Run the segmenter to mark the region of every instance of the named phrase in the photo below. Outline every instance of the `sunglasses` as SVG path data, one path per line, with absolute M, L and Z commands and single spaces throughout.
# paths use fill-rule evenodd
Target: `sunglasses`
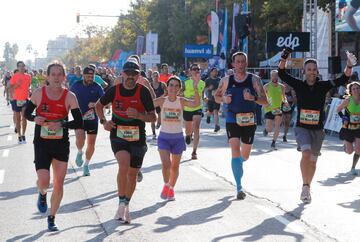
M 167 86 L 172 87 L 180 87 L 180 85 L 174 84 L 170 84 Z
M 193 68 L 190 70 L 195 71 L 200 71 L 200 68 Z

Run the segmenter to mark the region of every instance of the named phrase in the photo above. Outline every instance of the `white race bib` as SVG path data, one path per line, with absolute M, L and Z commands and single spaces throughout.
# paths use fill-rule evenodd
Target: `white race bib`
M 139 127 L 137 126 L 117 126 L 117 137 L 125 140 L 130 142 L 139 141 L 140 136 Z
M 62 139 L 63 137 L 63 128 L 58 128 L 58 129 L 53 131 L 48 129 L 48 126 L 41 126 L 41 128 L 40 137 L 44 139 Z
M 300 123 L 310 125 L 317 125 L 319 124 L 320 116 L 320 111 L 316 110 L 301 109 L 300 112 Z
M 250 126 L 255 125 L 254 114 L 255 113 L 237 113 L 236 116 L 236 121 L 239 126 Z

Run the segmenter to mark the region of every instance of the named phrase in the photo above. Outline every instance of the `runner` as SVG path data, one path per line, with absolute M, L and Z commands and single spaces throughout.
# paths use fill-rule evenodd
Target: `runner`
M 186 136 L 185 140 L 186 144 L 191 144 L 192 134 L 194 134 L 193 147 L 192 156 L 191 154 L 191 159 L 197 159 L 197 148 L 199 144 L 200 138 L 200 127 L 201 119 L 203 116 L 202 108 L 204 108 L 202 102 L 199 106 L 195 107 L 189 107 L 185 105 L 183 115 L 185 122 L 185 130 Z M 191 77 L 184 82 L 183 93 L 184 97 L 190 99 L 194 98 L 195 91 L 194 86 L 197 86 L 198 91 L 202 100 L 204 96 L 205 82 L 201 80 L 200 71 L 200 66 L 197 64 L 192 64 L 190 67 L 191 73 Z
M 10 72 L 8 70 L 3 78 L 4 91 L 7 103 L 7 105 L 9 105 L 11 101 L 12 97 L 11 92 L 10 83 L 11 77 L 12 77 Z
M 265 137 L 270 132 L 272 132 L 273 126 L 273 120 L 275 124 L 275 126 L 271 148 L 276 150 L 276 141 L 278 137 L 280 131 L 280 127 L 282 122 L 282 105 L 284 102 L 286 106 L 288 106 L 285 94 L 285 87 L 279 81 L 278 70 L 271 70 L 271 81 L 264 85 L 264 89 L 267 96 L 268 101 L 268 105 L 265 106 L 265 117 L 266 123 L 265 128 L 263 132 Z
M 285 90 L 285 94 L 288 105 L 284 104 L 282 106 L 283 117 L 284 133 L 283 138 L 283 142 L 287 142 L 287 136 L 289 128 L 291 123 L 293 111 L 294 111 L 296 102 L 296 96 L 295 92 L 290 86 L 285 83 L 284 82 Z
M 42 86 L 46 85 L 46 76 L 42 69 L 39 69 L 38 74 L 37 72 L 36 78 L 38 82 L 38 87 L 42 87 Z
M 67 83 L 66 84 L 68 88 L 71 88 L 73 84 L 79 81 L 83 80 L 82 71 L 82 70 L 81 66 L 76 66 L 75 69 L 75 75 L 69 75 L 66 77 L 70 79 L 67 79 Z
M 164 63 L 162 64 L 161 65 L 161 73 L 159 78 L 160 82 L 166 83 L 168 80 L 172 75 L 173 74 L 169 73 L 169 71 L 168 64 Z
M 32 80 L 30 75 L 26 73 L 25 65 L 23 61 L 17 61 L 17 67 L 18 71 L 13 76 L 10 81 L 10 86 L 13 90 L 13 99 L 11 104 L 13 111 L 15 115 L 16 127 L 15 127 L 18 134 L 18 144 L 25 144 L 26 142 L 25 134 L 27 123 L 26 119 L 24 116 L 24 112 L 28 101 L 29 95 L 29 88 Z
M 63 189 L 64 179 L 66 175 L 70 148 L 68 129 L 77 129 L 82 127 L 83 122 L 80 110 L 75 95 L 62 86 L 65 80 L 65 71 L 62 65 L 55 63 L 48 66 L 48 77 L 49 85 L 35 90 L 25 111 L 27 120 L 35 122 L 34 145 L 34 152 L 35 157 L 34 161 L 37 174 L 37 185 L 39 192 L 37 203 L 37 207 L 40 213 L 47 213 L 47 190 L 50 184 L 50 167 L 52 164 L 53 172 L 53 190 L 51 198 L 51 204 L 50 213 L 47 219 L 49 231 L 58 231 L 58 227 L 55 223 L 55 216 L 59 208 L 63 195 Z M 70 109 L 74 120 L 69 122 L 67 117 Z M 36 108 L 36 115 L 31 114 Z
M 355 14 L 358 10 L 360 6 L 360 0 L 351 0 L 350 5 L 347 9 L 345 15 L 346 22 L 347 22 L 349 26 L 352 30 L 353 31 L 360 31 L 360 28 L 354 16 Z
M 126 223 L 130 223 L 129 203 L 136 187 L 136 181 L 138 172 L 142 165 L 144 156 L 147 150 L 145 128 L 145 122 L 154 122 L 156 119 L 155 110 L 150 92 L 147 88 L 137 83 L 140 72 L 140 67 L 138 62 L 128 61 L 123 65 L 123 71 L 124 83 L 111 87 L 100 99 L 96 104 L 96 110 L 101 124 L 103 124 L 105 130 L 110 131 L 111 146 L 119 166 L 117 178 L 119 205 L 115 218 L 122 220 Z M 112 119 L 108 121 L 105 119 L 103 107 L 112 102 Z
M 98 84 L 104 89 L 105 89 L 109 86 L 101 77 L 98 72 L 98 68 L 94 64 L 90 64 L 89 67 L 93 69 L 95 73 L 94 80 L 94 82 Z
M 218 89 L 215 94 L 215 98 L 218 103 L 223 102 L 228 105 L 228 110 L 226 113 L 226 128 L 228 139 L 230 145 L 232 156 L 231 164 L 234 177 L 236 182 L 237 194 L 237 199 L 241 200 L 245 199 L 246 195 L 243 190 L 241 182 L 243 174 L 243 162 L 249 159 L 256 129 L 255 111 L 256 107 L 256 103 L 263 105 L 267 105 L 267 99 L 259 77 L 246 71 L 248 63 L 247 55 L 243 52 L 237 52 L 232 55 L 232 65 L 234 69 L 234 74 L 223 77 L 221 81 Z
M 357 177 L 358 173 L 355 169 L 357 163 L 359 159 L 360 153 L 360 83 L 356 82 L 353 82 L 347 85 L 347 93 L 349 94 L 341 104 L 337 107 L 338 115 L 342 118 L 343 122 L 343 126 L 340 132 L 339 136 L 341 140 L 344 140 L 345 150 L 346 154 L 351 154 L 354 152 L 352 167 L 350 173 Z M 341 111 L 345 108 L 345 114 Z
M 167 82 L 168 96 L 163 96 L 154 100 L 154 105 L 161 108 L 161 116 L 162 124 L 158 140 L 158 148 L 162 164 L 162 171 L 164 183 L 163 189 L 160 195 L 162 199 L 175 200 L 174 189 L 179 173 L 179 167 L 182 154 L 186 149 L 182 128 L 182 114 L 184 106 L 193 107 L 197 107 L 200 103 L 200 99 L 198 89 L 194 85 L 194 100 L 190 100 L 178 96 L 181 89 L 181 80 L 176 76 L 172 76 Z
M 156 98 L 158 98 L 162 96 L 166 96 L 167 94 L 166 82 L 159 82 L 159 73 L 158 71 L 154 71 L 152 74 L 152 82 L 151 84 L 156 96 Z M 156 128 L 155 126 L 155 122 L 152 122 L 151 125 L 153 135 L 153 139 L 156 139 L 156 133 L 154 128 L 159 129 L 161 125 L 161 109 L 158 105 L 158 107 L 156 107 L 157 119 L 157 123 Z
M 311 199 L 310 186 L 316 170 L 316 164 L 321 148 L 325 134 L 323 130 L 323 125 L 325 117 L 324 109 L 326 94 L 333 87 L 342 85 L 348 80 L 351 75 L 352 69 L 352 61 L 356 57 L 351 54 L 348 55 L 347 66 L 344 71 L 344 75 L 332 81 L 320 81 L 318 77 L 318 67 L 317 60 L 313 59 L 309 59 L 304 62 L 304 71 L 305 81 L 297 79 L 288 74 L 285 69 L 286 60 L 290 52 L 290 49 L 285 49 L 282 54 L 279 66 L 279 75 L 280 79 L 290 85 L 296 93 L 297 99 L 297 110 L 298 108 L 297 121 L 295 131 L 296 140 L 301 149 L 302 155 L 300 165 L 302 174 L 303 184 L 300 199 L 305 203 L 310 203 Z
M 77 82 L 71 87 L 71 91 L 75 94 L 79 103 L 80 109 L 82 113 L 84 122 L 83 128 L 75 130 L 76 138 L 76 144 L 78 151 L 76 158 L 76 166 L 81 167 L 83 163 L 83 149 L 86 139 L 87 141 L 87 147 L 85 153 L 85 163 L 83 169 L 83 176 L 90 176 L 89 164 L 92 156 L 95 150 L 95 144 L 97 136 L 98 128 L 98 118 L 95 112 L 95 104 L 97 101 L 104 93 L 102 89 L 98 84 L 94 82 L 94 70 L 89 67 L 85 67 L 83 71 L 83 76 L 84 80 L 81 82 Z
M 215 67 L 210 70 L 210 77 L 205 80 L 205 91 L 207 98 L 207 107 L 208 107 L 206 123 L 210 124 L 212 114 L 214 116 L 214 120 L 215 126 L 214 132 L 218 132 L 220 130 L 219 121 L 219 116 L 220 104 L 216 103 L 215 100 L 214 94 L 217 89 L 219 85 L 220 79 L 218 76 L 218 71 Z

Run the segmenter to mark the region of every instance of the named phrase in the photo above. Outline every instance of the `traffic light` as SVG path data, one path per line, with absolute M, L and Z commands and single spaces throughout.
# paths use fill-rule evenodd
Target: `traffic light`
M 76 22 L 79 23 L 80 23 L 80 13 L 76 13 Z

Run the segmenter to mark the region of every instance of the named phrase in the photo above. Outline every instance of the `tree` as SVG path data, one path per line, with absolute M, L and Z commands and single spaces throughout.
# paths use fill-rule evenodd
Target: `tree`
M 12 70 L 16 68 L 16 56 L 18 52 L 18 45 L 16 44 L 11 45 L 8 41 L 7 43 L 6 41 L 4 49 L 3 56 L 5 63 L 5 67 L 10 70 Z

